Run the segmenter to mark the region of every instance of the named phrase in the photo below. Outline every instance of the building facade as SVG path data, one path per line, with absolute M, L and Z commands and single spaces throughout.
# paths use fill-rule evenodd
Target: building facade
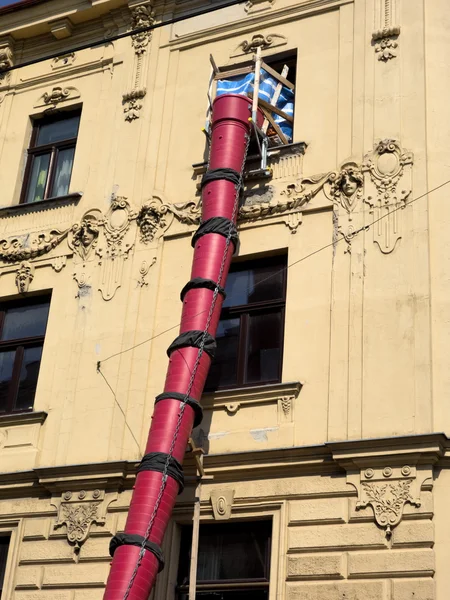
M 27 0 L 0 10 L 0 570 L 3 600 L 101 600 L 109 568 L 109 538 L 123 530 L 138 462 L 142 456 L 155 398 L 163 389 L 167 348 L 177 333 L 181 311 L 180 292 L 190 276 L 192 234 L 200 223 L 199 186 L 209 156 L 205 120 L 212 94 L 211 73 L 242 68 L 260 48 L 263 60 L 296 87 L 292 141 L 269 149 L 267 173 L 260 171 L 256 147 L 250 146 L 244 195 L 239 213 L 240 246 L 229 277 L 227 302 L 219 329 L 219 351 L 203 401 L 204 418 L 185 457 L 186 486 L 179 498 L 164 545 L 166 567 L 158 579 L 154 598 L 186 598 L 196 579 L 190 572 L 191 558 L 197 563 L 197 598 L 253 596 L 257 600 L 446 600 L 450 584 L 449 443 L 450 254 L 449 235 L 450 126 L 448 120 L 450 6 L 445 0 L 252 0 L 220 9 L 220 3 L 185 0 Z

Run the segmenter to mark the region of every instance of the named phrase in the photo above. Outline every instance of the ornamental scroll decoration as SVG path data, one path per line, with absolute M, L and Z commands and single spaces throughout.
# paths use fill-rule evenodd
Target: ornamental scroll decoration
M 137 216 L 137 212 L 133 210 L 126 197 L 113 197 L 110 207 L 105 215 L 99 209 L 91 209 L 84 214 L 80 222 L 75 224 L 70 230 L 68 238 L 68 245 L 74 252 L 74 270 L 73 277 L 78 287 L 78 298 L 89 295 L 94 279 L 94 272 L 99 268 L 98 274 L 96 278 L 98 287 L 103 299 L 107 301 L 111 300 L 122 283 L 124 264 L 135 242 L 136 232 L 136 227 L 131 227 Z
M 371 214 L 374 222 L 373 229 L 374 240 L 383 254 L 389 254 L 395 249 L 397 242 L 402 238 L 402 210 L 407 204 L 407 200 L 412 191 L 412 176 L 413 154 L 403 149 L 397 140 L 385 139 L 376 144 L 373 150 L 365 156 L 362 166 L 362 172 L 369 175 L 365 182 L 364 202 L 369 205 Z
M 304 178 L 296 183 L 288 184 L 281 192 L 278 198 L 274 198 L 274 191 L 270 186 L 260 193 L 252 193 L 247 195 L 244 204 L 239 208 L 238 223 L 251 223 L 262 220 L 267 217 L 285 216 L 285 225 L 295 234 L 301 221 L 301 209 L 313 199 L 327 184 L 329 188 L 338 174 L 332 172 Z M 146 244 L 150 243 L 162 236 L 169 227 L 175 217 L 177 221 L 186 225 L 199 225 L 201 218 L 201 200 L 184 203 L 168 204 L 163 202 L 160 197 L 156 196 L 144 204 L 139 213 L 138 220 L 141 241 Z
M 93 523 L 104 527 L 106 520 L 106 516 L 107 504 L 112 500 L 108 498 L 109 502 L 105 501 L 105 493 L 99 489 L 92 490 L 81 490 L 76 492 L 68 491 L 64 492 L 60 498 L 53 498 L 51 502 L 57 509 L 58 513 L 56 522 L 53 527 L 56 530 L 64 526 L 66 527 L 66 534 L 68 542 L 74 545 L 74 551 L 78 553 L 82 545 L 89 535 Z
M 275 33 L 271 33 L 266 35 L 260 34 L 256 34 L 249 40 L 243 40 L 238 46 L 244 54 L 252 53 L 256 52 L 258 48 L 265 50 L 269 48 L 287 44 L 287 38 L 280 34 Z
M 135 239 L 135 231 L 131 229 L 131 223 L 137 218 L 137 213 L 131 209 L 130 205 L 125 197 L 117 197 L 113 199 L 110 207 L 104 218 L 103 225 L 103 243 L 99 244 L 95 251 L 99 258 L 100 274 L 99 289 L 104 300 L 110 300 L 121 285 L 124 265 L 124 263 L 134 245 Z
M 368 468 L 361 472 L 360 495 L 356 504 L 356 510 L 361 510 L 368 506 L 372 507 L 377 524 L 385 529 L 386 537 L 390 538 L 393 529 L 402 519 L 405 504 L 408 503 L 417 507 L 421 507 L 420 492 L 416 476 L 416 468 L 408 465 L 404 465 L 400 467 Z

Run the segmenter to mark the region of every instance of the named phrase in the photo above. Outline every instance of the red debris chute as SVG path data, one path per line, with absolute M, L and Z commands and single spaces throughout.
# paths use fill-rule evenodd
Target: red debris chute
M 211 146 L 209 170 L 228 169 L 241 173 L 246 156 L 246 150 L 251 128 L 251 101 L 243 95 L 224 94 L 215 99 L 213 109 L 211 135 Z M 163 473 L 151 469 L 138 472 L 125 529 L 125 535 L 145 538 L 152 516 L 153 524 L 147 539 L 160 547 L 180 487 L 172 476 L 168 476 L 161 496 Z M 137 568 L 142 547 L 128 543 L 116 547 L 103 600 L 147 600 L 154 584 L 159 567 L 158 559 L 153 552 L 145 550 Z M 195 410 L 187 403 L 179 424 L 180 400 L 168 398 L 156 402 L 146 448 L 146 455 L 153 453 L 169 454 L 182 464 L 188 440 L 194 423 Z M 189 396 L 198 401 L 201 397 L 211 362 L 210 355 L 203 351 L 194 379 L 190 382 L 199 351 L 197 347 L 183 347 L 171 353 L 164 391 L 185 395 L 189 390 Z M 226 236 L 216 233 L 207 233 L 197 240 L 195 246 L 191 278 L 210 279 L 224 288 L 234 248 L 233 243 L 227 244 Z M 204 185 L 202 192 L 202 223 L 214 217 L 224 217 L 236 221 L 237 212 L 235 208 L 236 188 L 234 182 L 224 179 L 216 179 Z M 193 330 L 205 331 L 213 299 L 214 290 L 203 288 L 191 288 L 184 297 L 180 334 Z M 218 293 L 207 332 L 215 337 L 223 300 L 222 296 Z M 222 264 L 223 268 L 221 281 L 218 281 Z

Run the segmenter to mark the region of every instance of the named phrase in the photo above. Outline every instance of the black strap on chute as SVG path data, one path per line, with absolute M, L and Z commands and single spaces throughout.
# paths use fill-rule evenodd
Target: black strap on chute
M 167 469 L 167 474 L 177 482 L 179 486 L 179 494 L 184 490 L 184 478 L 182 466 L 174 457 L 167 454 L 168 453 L 152 452 L 144 455 L 137 469 L 137 473 L 144 471 L 155 471 L 163 473 L 165 469 L 168 457 L 169 457 L 169 463 Z
M 115 552 L 119 546 L 126 545 L 130 545 L 142 547 L 144 541 L 144 537 L 136 534 L 117 533 L 110 541 L 109 550 L 110 556 L 113 557 Z M 144 548 L 154 554 L 158 561 L 159 565 L 158 572 L 162 571 L 164 567 L 164 557 L 161 548 L 155 543 L 145 539 Z
M 190 330 L 179 335 L 172 343 L 167 350 L 168 357 L 176 350 L 187 347 L 200 348 L 201 343 L 205 335 L 205 332 L 200 330 Z M 216 340 L 207 332 L 204 343 L 204 350 L 213 360 L 216 350 Z
M 236 248 L 238 240 L 238 235 L 235 224 L 229 219 L 225 217 L 213 217 L 201 223 L 199 227 L 193 236 L 192 241 L 192 247 L 195 247 L 196 242 L 203 236 L 207 234 L 214 233 L 219 234 L 227 238 L 230 234 L 230 238 Z
M 201 188 L 213 181 L 220 180 L 226 180 L 232 182 L 236 186 L 240 186 L 241 180 L 240 173 L 230 168 L 221 168 L 219 169 L 212 169 L 207 171 L 203 176 L 201 183 Z
M 200 278 L 202 277 L 198 277 L 190 280 L 183 288 L 180 294 L 180 298 L 183 303 L 184 298 L 188 291 L 194 289 L 205 288 L 213 291 L 217 288 L 217 283 L 210 279 Z M 218 291 L 225 299 L 226 294 L 225 290 L 220 286 L 218 286 Z
M 203 411 L 201 406 L 199 402 L 192 397 L 188 396 L 185 402 L 185 404 L 189 405 L 193 410 L 195 414 L 193 427 L 197 427 L 201 423 L 203 416 Z M 155 399 L 155 404 L 162 400 L 169 399 L 177 400 L 183 403 L 187 395 L 181 393 L 175 392 L 165 392 L 158 395 Z

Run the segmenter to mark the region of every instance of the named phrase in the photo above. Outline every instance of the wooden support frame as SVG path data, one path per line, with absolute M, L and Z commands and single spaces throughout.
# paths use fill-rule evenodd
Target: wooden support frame
M 292 90 L 293 91 L 295 90 L 295 86 L 284 77 L 277 72 L 268 65 L 263 61 L 261 61 L 261 67 L 269 73 L 270 75 L 276 79 L 285 86 Z
M 271 99 L 270 104 L 272 106 L 276 106 L 276 104 L 280 96 L 282 89 L 282 85 L 279 81 L 275 90 L 274 94 Z M 268 119 L 264 119 L 264 122 L 261 129 L 262 129 L 263 133 L 266 133 L 268 128 L 269 123 Z M 286 78 L 287 75 L 289 71 L 289 67 L 286 65 L 284 65 L 281 75 Z

